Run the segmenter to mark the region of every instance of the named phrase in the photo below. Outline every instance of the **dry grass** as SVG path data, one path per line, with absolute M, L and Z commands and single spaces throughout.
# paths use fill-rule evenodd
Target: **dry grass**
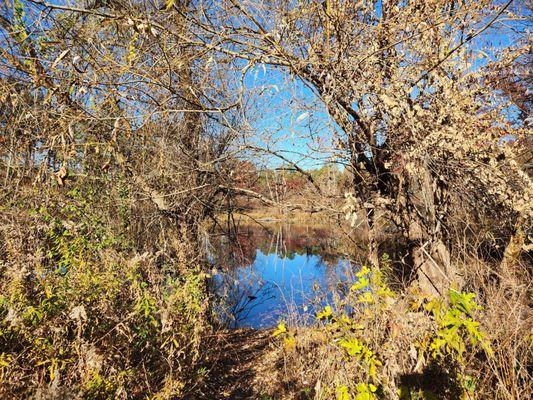
M 210 328 L 207 323 L 208 302 L 205 295 L 204 276 L 196 264 L 195 249 L 181 232 L 166 230 L 165 241 L 174 243 L 163 251 L 140 253 L 124 230 L 119 229 L 121 221 L 115 213 L 101 211 L 111 209 L 104 195 L 92 200 L 87 194 L 67 196 L 52 191 L 44 202 L 39 201 L 39 194 L 44 197 L 43 191 L 28 192 L 16 202 L 5 205 L 0 215 L 0 397 L 7 399 L 31 398 L 42 399 L 78 398 L 91 399 L 152 398 L 167 399 L 178 397 L 203 377 L 197 375 L 198 362 L 201 358 L 203 336 Z M 157 243 L 157 235 L 150 239 Z
M 487 334 L 495 355 L 490 355 L 478 347 L 469 345 L 463 358 L 448 356 L 432 359 L 427 347 L 437 328 L 435 320 L 423 307 L 413 307 L 413 302 L 428 303 L 414 290 L 397 295 L 396 301 L 385 309 L 371 307 L 363 314 L 351 316 L 359 325 L 357 333 L 320 322 L 313 327 L 291 327 L 290 331 L 295 341 L 294 346 L 288 346 L 278 339 L 263 357 L 256 370 L 256 389 L 258 393 L 267 393 L 274 399 L 329 399 L 339 397 L 338 388 L 344 386 L 352 387 L 359 382 L 374 382 L 379 388 L 380 398 L 395 399 L 413 399 L 423 398 L 454 399 L 463 396 L 462 380 L 456 376 L 460 371 L 464 376 L 473 378 L 475 389 L 467 395 L 469 399 L 529 399 L 533 393 L 532 380 L 532 330 L 531 277 L 525 265 L 496 278 L 491 268 L 478 260 L 471 260 L 462 270 L 466 290 L 475 292 L 484 309 L 474 314 Z M 378 367 L 376 379 L 370 378 L 365 363 L 347 355 L 345 349 L 338 344 L 347 335 L 354 334 L 373 350 L 383 365 Z
M 484 306 L 481 321 L 485 328 L 490 334 L 494 351 L 494 357 L 489 358 L 478 364 L 480 381 L 479 387 L 482 398 L 507 399 L 529 399 L 533 394 L 533 338 L 531 334 L 533 330 L 533 308 L 531 267 L 526 265 L 516 266 L 512 269 L 502 269 L 491 266 L 478 260 L 473 260 L 464 268 L 467 287 L 476 291 Z

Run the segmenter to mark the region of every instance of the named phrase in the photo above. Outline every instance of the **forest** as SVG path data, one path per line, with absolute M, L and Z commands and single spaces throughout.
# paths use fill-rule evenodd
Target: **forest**
M 0 399 L 184 399 L 331 400 L 532 399 L 533 393 L 533 0 L 0 0 Z

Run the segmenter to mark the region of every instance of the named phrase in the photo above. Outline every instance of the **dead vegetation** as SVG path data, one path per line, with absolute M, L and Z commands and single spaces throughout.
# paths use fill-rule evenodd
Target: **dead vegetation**
M 487 265 L 473 263 L 460 268 L 465 280 L 465 288 L 475 291 L 477 299 L 484 307 L 471 315 L 479 324 L 491 349 L 484 349 L 477 340 L 469 341 L 467 332 L 457 326 L 457 333 L 464 336 L 466 346 L 462 355 L 453 352 L 456 338 L 445 337 L 447 353 L 443 355 L 433 355 L 431 342 L 439 330 L 438 319 L 429 310 L 427 297 L 414 290 L 397 294 L 393 300 L 385 299 L 362 303 L 360 299 L 349 298 L 338 304 L 332 314 L 313 327 L 287 327 L 288 333 L 263 355 L 256 369 L 256 393 L 266 393 L 276 399 L 310 399 L 343 398 L 343 393 L 352 393 L 355 399 L 389 398 L 410 399 L 453 399 L 466 398 L 489 399 L 528 399 L 532 392 L 531 359 L 531 331 L 533 320 L 530 285 L 522 283 L 531 281 L 530 271 L 525 269 L 505 274 L 496 283 L 487 270 Z M 369 358 L 361 354 L 367 348 L 376 359 L 375 371 L 371 373 Z M 346 302 L 360 310 L 348 318 L 344 310 Z M 353 340 L 356 345 L 351 353 L 346 340 Z M 374 288 L 375 297 L 380 292 Z
M 0 2 L 0 396 L 7 398 L 176 398 L 201 396 L 341 399 L 401 398 L 528 399 L 532 393 L 531 237 L 533 186 L 531 180 L 531 75 L 530 1 L 459 0 L 389 1 L 366 0 L 284 1 L 66 1 L 16 0 Z M 217 322 L 210 309 L 206 255 L 203 246 L 205 222 L 230 213 L 249 198 L 280 210 L 327 211 L 365 229 L 368 266 L 346 298 L 320 313 L 317 327 L 278 326 L 271 351 L 265 351 L 263 332 L 251 334 L 250 352 L 238 347 L 247 343 L 244 332 L 233 332 L 225 345 L 210 339 Z M 302 108 L 291 109 L 291 122 L 308 125 L 298 131 L 301 148 L 292 151 L 276 145 L 281 132 L 260 122 L 256 115 L 281 115 L 296 103 L 268 101 L 282 79 L 305 88 Z M 268 193 L 249 185 L 251 165 L 261 157 L 281 161 L 307 183 L 304 202 L 287 205 L 286 188 L 302 182 L 277 173 Z M 309 161 L 342 165 L 342 186 L 321 182 L 302 165 Z M 381 260 L 389 239 L 396 238 L 402 250 L 389 263 Z M 213 358 L 213 347 L 227 349 L 243 359 Z M 228 376 L 223 366 L 235 368 Z M 258 75 L 267 79 L 256 85 Z

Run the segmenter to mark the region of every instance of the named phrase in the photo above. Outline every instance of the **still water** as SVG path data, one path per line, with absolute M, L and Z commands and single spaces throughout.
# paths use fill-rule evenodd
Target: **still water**
M 244 226 L 229 234 L 221 234 L 209 244 L 213 265 L 212 291 L 217 295 L 218 302 L 216 307 L 219 318 L 229 327 L 243 327 L 262 328 L 275 326 L 280 319 L 292 323 L 306 324 L 312 322 L 315 311 L 327 304 L 333 303 L 334 297 L 346 292 L 349 281 L 359 267 L 337 252 L 340 242 L 332 231 L 322 228 L 284 225 L 264 227 L 256 226 Z

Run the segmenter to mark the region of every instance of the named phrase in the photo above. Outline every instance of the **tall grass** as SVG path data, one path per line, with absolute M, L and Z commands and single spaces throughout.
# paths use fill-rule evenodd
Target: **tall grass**
M 407 290 L 391 291 L 387 282 L 394 278 L 387 274 L 387 262 L 379 269 L 370 269 L 360 272 L 349 294 L 317 314 L 319 321 L 312 327 L 282 324 L 275 333 L 275 344 L 257 368 L 258 392 L 282 399 L 443 399 L 529 399 L 533 391 L 532 381 L 531 292 L 531 275 L 525 264 L 496 278 L 494 268 L 482 261 L 472 258 L 460 267 L 464 282 L 461 290 L 450 289 L 449 295 L 442 298 L 432 298 L 412 286 Z
M 165 238 L 172 243 L 165 249 L 162 245 L 158 252 L 142 249 L 130 232 L 133 221 L 126 210 L 115 214 L 110 203 L 117 201 L 101 192 L 97 196 L 89 190 L 71 190 L 67 194 L 27 190 L 23 196 L 3 205 L 0 223 L 0 398 L 76 398 L 99 399 L 136 398 L 178 398 L 193 387 L 199 378 L 196 362 L 201 359 L 202 337 L 208 329 L 207 318 L 208 307 L 205 290 L 205 276 L 196 260 L 195 248 L 184 232 L 165 230 Z M 150 240 L 158 242 L 157 236 L 151 236 Z

